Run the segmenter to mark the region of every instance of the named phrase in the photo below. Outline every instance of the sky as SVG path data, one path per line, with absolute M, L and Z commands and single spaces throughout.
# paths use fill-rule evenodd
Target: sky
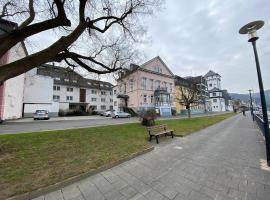
M 205 75 L 210 69 L 222 75 L 222 89 L 226 89 L 232 93 L 247 93 L 247 89 L 252 89 L 256 92 L 259 91 L 253 51 L 252 46 L 248 41 L 247 35 L 240 35 L 238 32 L 242 26 L 252 21 L 259 20 L 265 20 L 265 26 L 257 32 L 260 38 L 257 42 L 258 53 L 260 58 L 261 68 L 265 89 L 270 89 L 270 0 L 202 0 L 204 1 L 194 0 L 182 1 L 176 0 L 167 0 L 159 11 L 145 21 L 145 25 L 148 30 L 148 35 L 149 41 L 139 47 L 144 56 L 143 60 L 146 61 L 156 56 L 160 56 L 174 74 L 184 77 L 189 76 Z M 40 47 L 49 43 L 53 39 L 43 34 L 31 38 L 35 44 L 39 43 Z
M 230 92 L 247 93 L 248 89 L 259 91 L 254 56 L 252 46 L 248 41 L 247 35 L 242 35 L 238 34 L 239 29 L 244 25 L 252 21 L 259 20 L 265 21 L 265 26 L 258 31 L 259 38 L 257 45 L 264 85 L 265 90 L 270 88 L 270 0 L 205 0 L 201 1 L 195 0 L 184 1 L 174 0 L 167 0 L 164 8 L 148 21 L 148 33 L 151 37 L 151 43 L 144 46 L 146 58 L 149 59 L 158 55 L 164 60 L 173 73 L 183 77 L 188 76 L 205 75 L 209 70 L 213 70 L 222 76 L 222 88 L 226 89 Z

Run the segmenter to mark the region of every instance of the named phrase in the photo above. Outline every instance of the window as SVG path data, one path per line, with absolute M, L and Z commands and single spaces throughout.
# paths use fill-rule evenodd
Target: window
M 93 94 L 97 94 L 97 91 L 95 90 L 91 90 L 92 95 Z
M 213 99 L 213 102 L 216 103 L 217 101 L 217 99 Z
M 154 102 L 154 97 L 152 96 L 151 95 L 150 100 L 151 104 L 155 103 Z
M 159 89 L 160 87 L 160 81 L 158 80 L 156 81 L 155 82 L 155 89 Z
M 69 79 L 64 79 L 65 82 L 69 82 Z
M 60 96 L 56 95 L 53 95 L 53 101 L 57 102 L 60 101 Z
M 129 83 L 130 85 L 130 90 L 132 93 L 133 89 L 133 79 L 131 79 Z
M 73 100 L 73 96 L 66 96 L 66 100 L 68 101 L 72 101 Z
M 154 68 L 154 72 L 155 71 L 159 73 L 162 73 L 162 68 L 159 66 L 155 66 Z
M 105 102 L 107 100 L 105 98 L 101 98 L 101 102 Z
M 56 91 L 60 91 L 60 86 L 53 86 L 53 90 Z
M 216 96 L 216 93 L 214 91 L 213 96 Z
M 73 92 L 73 88 L 71 87 L 67 87 L 67 91 L 69 92 Z
M 76 109 L 76 105 L 69 105 L 69 110 L 75 110 Z
M 209 84 L 209 87 L 212 87 L 212 84 Z
M 97 100 L 97 98 L 91 98 L 92 103 L 93 102 L 96 102 Z
M 91 85 L 91 82 L 87 82 L 88 85 Z
M 116 91 L 118 90 L 114 90 L 114 95 L 116 95 Z
M 172 92 L 172 83 L 170 83 L 170 92 Z
M 106 110 L 106 105 L 101 105 L 101 110 Z
M 73 83 L 77 83 L 77 80 L 73 80 Z
M 112 91 L 110 91 L 110 95 L 112 95 Z
M 143 102 L 146 103 L 147 103 L 147 95 L 144 95 L 143 98 Z
M 114 101 L 114 106 L 117 106 L 117 101 Z
M 101 91 L 101 95 L 106 95 L 106 92 L 105 91 Z
M 113 102 L 113 99 L 110 99 L 110 102 Z
M 54 80 L 60 80 L 60 77 L 55 77 Z
M 126 92 L 126 82 L 124 85 L 124 95 Z
M 153 90 L 154 90 L 154 80 L 152 79 L 150 79 L 150 89 Z
M 147 78 L 143 77 L 142 80 L 142 84 L 141 82 L 142 89 L 146 90 L 146 82 Z

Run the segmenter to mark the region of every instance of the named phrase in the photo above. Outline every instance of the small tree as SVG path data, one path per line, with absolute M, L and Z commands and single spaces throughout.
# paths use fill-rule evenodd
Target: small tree
M 155 119 L 157 118 L 157 114 L 155 110 L 156 109 L 151 109 L 149 110 L 148 110 L 144 112 L 142 112 L 140 116 L 142 120 L 142 125 L 147 126 L 151 126 L 155 125 Z
M 199 102 L 199 91 L 196 87 L 196 85 L 189 85 L 191 86 L 187 87 L 180 86 L 180 93 L 181 91 L 180 97 L 176 97 L 176 100 L 181 104 L 185 106 L 188 111 L 188 115 L 189 119 L 191 117 L 191 113 L 190 108 L 195 105 Z

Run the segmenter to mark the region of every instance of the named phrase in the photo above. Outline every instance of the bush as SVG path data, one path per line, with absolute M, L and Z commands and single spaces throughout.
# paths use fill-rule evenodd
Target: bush
M 156 109 L 152 109 L 142 112 L 140 117 L 142 118 L 142 125 L 147 126 L 151 126 L 155 125 L 155 119 L 157 118 L 157 114 L 155 110 Z

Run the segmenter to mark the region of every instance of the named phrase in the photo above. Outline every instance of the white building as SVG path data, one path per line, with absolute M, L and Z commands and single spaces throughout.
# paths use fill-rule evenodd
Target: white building
M 4 120 L 21 118 L 22 116 L 23 95 L 24 85 L 24 74 L 19 75 L 19 76 L 9 79 L 0 85 L 0 118 Z M 6 64 L 13 62 L 26 56 L 27 52 L 25 46 L 23 42 L 20 42 L 8 51 L 5 55 L 0 58 L 0 66 Z M 0 20 L 0 35 L 3 34 L 3 30 L 9 30 L 16 25 L 15 23 L 1 19 Z
M 209 95 L 209 99 L 207 100 L 209 104 L 210 106 L 211 104 L 211 111 L 214 112 L 219 112 L 226 111 L 225 99 L 223 96 L 223 92 L 221 88 L 221 76 L 217 73 L 216 73 L 211 70 L 204 76 L 207 82 Z
M 90 112 L 96 111 L 99 112 L 113 109 L 113 105 L 112 84 L 106 82 L 83 78 L 83 77 L 69 68 L 65 68 L 48 65 L 43 65 L 27 73 L 25 82 L 24 103 L 24 116 L 27 117 L 32 116 L 34 111 L 38 109 L 44 109 L 49 110 L 51 116 L 57 116 L 59 112 L 65 113 L 73 111 Z

